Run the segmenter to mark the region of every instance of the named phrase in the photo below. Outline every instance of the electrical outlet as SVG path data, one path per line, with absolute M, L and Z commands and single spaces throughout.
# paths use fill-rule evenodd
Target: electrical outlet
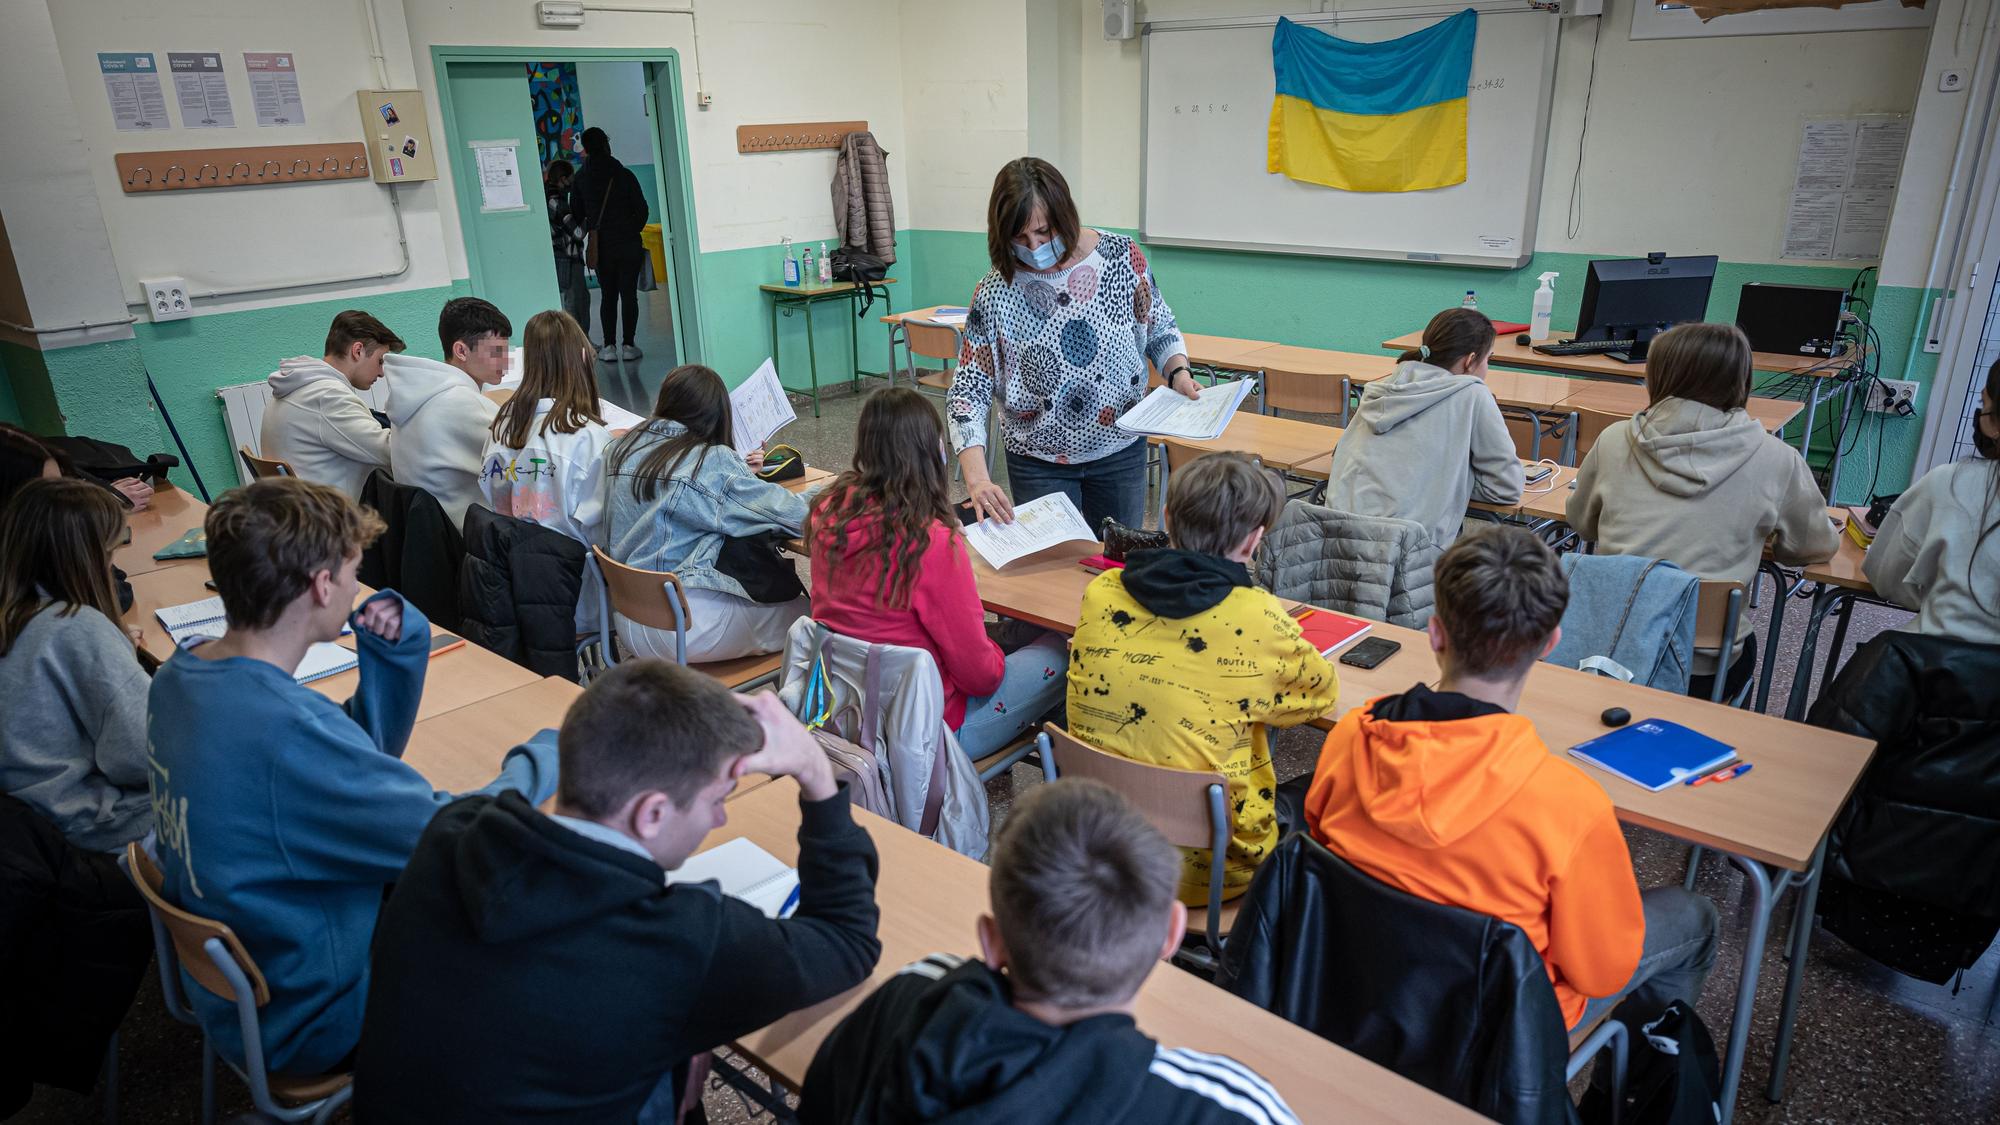
M 1914 412 L 1914 402 L 1918 386 L 1915 381 L 1895 380 L 1879 380 L 1871 384 L 1866 410 L 1875 413 L 1908 414 Z
M 185 279 L 173 277 L 141 281 L 150 318 L 154 322 L 174 321 L 191 317 L 194 313 L 191 290 Z

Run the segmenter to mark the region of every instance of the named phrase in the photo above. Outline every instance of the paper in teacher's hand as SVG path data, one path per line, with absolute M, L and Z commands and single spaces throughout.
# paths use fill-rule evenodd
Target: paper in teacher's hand
M 962 529 L 967 541 L 992 568 L 999 569 L 1020 558 L 1061 543 L 1078 540 L 1094 542 L 1097 536 L 1065 493 L 1057 492 L 1015 507 L 1015 521 L 1009 524 L 990 518 Z
M 746 455 L 765 446 L 773 435 L 797 418 L 778 376 L 773 361 L 767 358 L 751 377 L 730 392 L 734 445 L 739 454 Z
M 1211 440 L 1222 434 L 1250 389 L 1252 380 L 1244 379 L 1202 388 L 1198 399 L 1190 399 L 1167 386 L 1156 387 L 1137 405 L 1117 420 L 1117 427 L 1130 433 L 1196 440 Z

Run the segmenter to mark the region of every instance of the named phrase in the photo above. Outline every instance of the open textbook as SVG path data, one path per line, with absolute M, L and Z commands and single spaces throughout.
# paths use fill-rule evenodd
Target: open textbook
M 734 445 L 738 452 L 745 455 L 766 445 L 770 438 L 785 426 L 796 420 L 796 415 L 778 378 L 773 361 L 768 357 L 749 378 L 730 392 Z
M 227 631 L 224 609 L 220 597 L 216 596 L 189 603 L 157 609 L 156 615 L 171 640 L 177 647 L 196 637 L 215 639 L 222 637 Z M 294 672 L 294 679 L 301 685 L 357 667 L 358 658 L 355 652 L 335 643 L 319 642 L 311 646 Z M 351 633 L 351 628 L 343 626 L 342 635 Z
M 1245 379 L 1202 388 L 1198 399 L 1189 399 L 1165 386 L 1156 387 L 1137 405 L 1117 420 L 1117 427 L 1130 433 L 1197 440 L 1209 440 L 1220 437 L 1251 387 L 1253 381 Z
M 1015 507 L 1015 521 L 1009 525 L 992 517 L 963 529 L 967 542 L 996 570 L 1022 557 L 1061 543 L 1075 540 L 1094 541 L 1098 538 L 1066 493 L 1056 492 Z
M 744 901 L 774 919 L 789 916 L 797 904 L 798 873 L 747 838 L 736 837 L 690 857 L 677 869 L 666 874 L 668 884 L 716 881 L 725 895 Z

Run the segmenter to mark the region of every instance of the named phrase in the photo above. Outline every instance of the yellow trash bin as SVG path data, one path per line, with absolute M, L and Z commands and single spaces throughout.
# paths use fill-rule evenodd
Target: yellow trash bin
M 664 284 L 667 272 L 663 225 L 655 223 L 643 226 L 641 234 L 642 242 L 650 255 L 654 278 Z

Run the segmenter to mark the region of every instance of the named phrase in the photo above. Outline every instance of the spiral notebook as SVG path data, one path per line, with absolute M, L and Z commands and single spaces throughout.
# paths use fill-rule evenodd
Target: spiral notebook
M 796 903 L 795 892 L 799 884 L 798 872 L 747 838 L 736 837 L 688 858 L 681 867 L 667 874 L 668 884 L 714 881 L 718 883 L 723 893 L 747 903 L 773 919 L 789 916 Z
M 157 609 L 156 616 L 177 648 L 194 638 L 218 639 L 227 632 L 226 617 L 220 597 L 216 596 L 194 602 Z M 332 642 L 319 642 L 310 647 L 294 672 L 296 683 L 305 684 L 358 667 L 358 655 L 353 651 Z M 343 626 L 342 635 L 351 633 L 351 627 Z
M 1735 748 L 1679 724 L 1659 719 L 1645 719 L 1569 748 L 1571 754 L 1654 793 L 1689 778 L 1714 771 L 1736 757 Z

